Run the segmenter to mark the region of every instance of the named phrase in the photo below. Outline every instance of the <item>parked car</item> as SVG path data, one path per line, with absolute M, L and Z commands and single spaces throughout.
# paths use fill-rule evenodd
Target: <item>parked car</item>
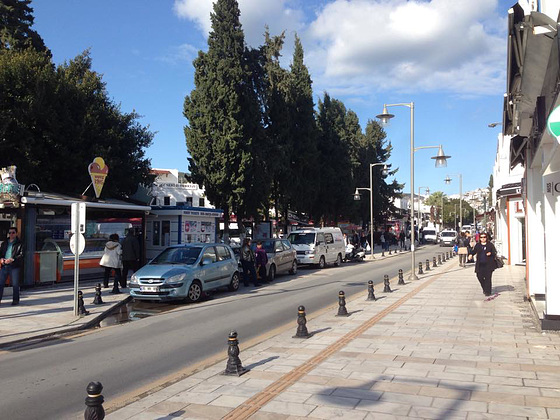
M 455 243 L 457 236 L 457 232 L 454 230 L 443 230 L 440 234 L 440 246 L 453 246 Z
M 239 287 L 239 273 L 237 260 L 231 247 L 225 244 L 210 244 L 194 243 L 168 247 L 146 265 L 133 274 L 129 284 L 131 297 L 140 300 L 168 300 L 187 299 L 192 302 L 197 302 L 208 292 L 222 287 L 226 287 L 235 292 Z
M 289 241 L 285 239 L 269 239 L 267 240 L 262 240 L 262 245 L 267 254 L 268 260 L 266 267 L 267 271 L 267 277 L 268 281 L 273 281 L 277 274 L 284 273 L 297 274 L 297 258 L 296 251 Z M 256 248 L 256 241 L 251 244 L 254 252 Z
M 301 230 L 293 231 L 289 234 L 288 239 L 297 253 L 297 260 L 299 264 L 318 264 L 319 268 L 324 268 L 327 263 L 333 263 L 337 266 L 341 264 L 345 253 L 345 245 L 343 235 L 341 229 L 337 227 L 328 227 L 326 228 L 308 228 Z

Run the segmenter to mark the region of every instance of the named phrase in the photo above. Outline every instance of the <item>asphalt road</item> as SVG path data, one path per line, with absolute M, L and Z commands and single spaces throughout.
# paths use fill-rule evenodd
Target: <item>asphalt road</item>
M 223 358 L 227 358 L 227 337 L 231 329 L 238 331 L 240 343 L 256 339 L 276 328 L 292 323 L 295 332 L 298 305 L 305 305 L 308 316 L 308 328 L 312 331 L 311 314 L 326 307 L 338 304 L 338 290 L 344 290 L 347 296 L 360 293 L 367 297 L 367 280 L 373 280 L 375 284 L 382 283 L 384 273 L 394 278 L 400 268 L 406 273 L 410 267 L 410 253 L 401 253 L 394 257 L 370 262 L 346 263 L 339 267 L 329 267 L 323 270 L 302 268 L 296 276 L 286 275 L 278 276 L 274 282 L 259 289 L 242 287 L 237 293 L 218 293 L 210 300 L 197 304 L 179 305 L 171 311 L 136 321 L 108 328 L 102 328 L 91 334 L 54 340 L 0 354 L 0 417 L 13 420 L 41 418 L 48 419 L 63 419 L 83 416 L 85 389 L 89 381 L 100 381 L 104 387 L 103 394 L 107 403 L 141 388 L 147 389 L 154 382 L 205 360 L 211 355 L 223 353 Z M 417 262 L 430 258 L 438 252 L 451 249 L 428 245 L 417 251 Z M 383 290 L 376 287 L 376 295 Z M 393 280 L 392 289 L 398 287 Z

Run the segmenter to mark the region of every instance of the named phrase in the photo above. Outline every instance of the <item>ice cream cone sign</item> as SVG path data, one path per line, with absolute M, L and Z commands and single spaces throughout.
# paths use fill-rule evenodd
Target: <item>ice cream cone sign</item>
M 96 197 L 99 198 L 106 178 L 108 174 L 109 170 L 108 166 L 105 163 L 102 157 L 96 157 L 93 162 L 89 164 L 88 170 L 91 178 L 95 193 Z

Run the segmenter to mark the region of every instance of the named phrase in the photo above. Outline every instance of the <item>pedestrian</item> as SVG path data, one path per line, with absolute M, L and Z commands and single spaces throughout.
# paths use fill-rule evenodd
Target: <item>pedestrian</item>
M 258 281 L 255 268 L 255 256 L 253 251 L 251 248 L 251 238 L 245 238 L 244 243 L 241 249 L 240 256 L 240 260 L 242 265 L 243 271 L 243 278 L 244 286 L 248 287 L 251 280 L 254 286 L 258 286 Z
M 419 230 L 419 237 L 418 235 L 419 244 L 424 244 L 424 243 L 423 226 L 421 226 Z
M 19 239 L 17 235 L 18 231 L 16 227 L 10 227 L 8 231 L 8 240 L 4 241 L 0 247 L 0 301 L 1 301 L 7 277 L 10 276 L 11 282 L 13 288 L 12 305 L 18 305 L 20 298 L 19 278 L 22 265 L 23 265 L 23 244 Z
M 267 271 L 266 267 L 268 260 L 267 251 L 264 249 L 261 241 L 258 241 L 257 244 L 255 254 L 256 267 L 257 275 L 257 279 L 260 279 L 261 282 L 266 281 L 267 275 Z
M 457 251 L 458 256 L 459 254 L 459 263 L 461 267 L 465 267 L 465 265 L 467 258 L 468 253 L 469 241 L 466 236 L 465 232 L 461 232 L 456 241 Z
M 380 240 L 383 252 L 384 251 L 386 250 L 386 242 L 385 233 L 381 231 Z
M 133 274 L 138 269 L 138 265 L 140 257 L 140 245 L 137 238 L 134 234 L 133 228 L 129 229 L 125 238 L 122 244 L 122 263 L 123 267 L 122 271 L 121 282 L 120 283 L 122 288 L 126 288 L 127 286 L 128 271 L 131 270 Z
M 473 256 L 476 255 L 475 271 L 484 293 L 489 298 L 492 294 L 492 274 L 496 267 L 495 258 L 497 253 L 494 245 L 487 240 L 487 235 L 484 231 L 480 236 L 480 241 L 474 247 L 468 256 L 469 260 L 472 260 Z M 498 295 L 497 293 L 494 297 Z
M 405 242 L 406 236 L 404 230 L 404 229 L 400 231 L 399 237 L 401 252 L 405 246 Z
M 104 253 L 100 261 L 100 265 L 104 268 L 104 287 L 109 288 L 109 278 L 113 270 L 114 272 L 114 284 L 121 283 L 122 253 L 122 248 L 120 243 L 118 234 L 111 234 L 109 237 L 109 241 L 105 244 Z M 116 285 L 113 290 L 117 289 Z

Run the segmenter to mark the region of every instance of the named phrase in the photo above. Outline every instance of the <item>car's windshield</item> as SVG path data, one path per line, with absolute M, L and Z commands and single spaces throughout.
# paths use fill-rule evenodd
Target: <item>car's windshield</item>
M 274 241 L 263 241 L 262 244 L 262 248 L 268 253 L 273 253 L 274 251 Z M 254 252 L 256 249 L 256 242 L 252 242 L 251 247 Z
M 454 232 L 443 232 L 442 231 L 441 236 L 446 237 L 452 237 L 456 236 L 456 233 Z
M 288 239 L 292 244 L 297 245 L 306 245 L 313 244 L 315 240 L 315 233 L 291 233 L 288 238 Z
M 202 250 L 202 247 L 179 247 L 175 248 L 168 248 L 152 260 L 150 264 L 184 264 L 191 265 L 195 263 L 199 256 Z
M 425 230 L 423 231 L 424 235 L 434 235 L 436 234 L 434 230 Z

